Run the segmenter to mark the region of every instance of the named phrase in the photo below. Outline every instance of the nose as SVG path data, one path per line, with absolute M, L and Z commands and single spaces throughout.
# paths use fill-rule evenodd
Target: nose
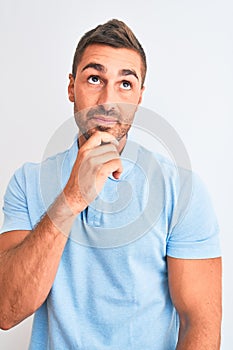
M 112 86 L 108 84 L 102 88 L 98 99 L 98 105 L 104 105 L 106 110 L 108 110 L 115 109 L 117 105 L 117 97 L 116 92 L 113 86 Z

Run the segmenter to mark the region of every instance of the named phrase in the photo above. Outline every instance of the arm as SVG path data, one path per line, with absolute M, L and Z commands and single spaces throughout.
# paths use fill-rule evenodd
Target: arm
M 221 258 L 192 260 L 184 259 L 179 259 L 167 257 L 168 267 L 168 275 L 170 292 L 173 303 L 179 315 L 180 321 L 179 337 L 177 346 L 177 350 L 197 350 L 211 349 L 216 350 L 220 349 L 221 313 Z
M 0 287 L 1 291 L 0 296 L 0 324 L 1 328 L 7 330 L 18 323 L 38 309 L 46 298 L 50 290 L 55 277 L 61 256 L 67 240 L 69 227 L 71 227 L 73 220 L 73 216 L 65 211 L 67 210 L 60 203 L 59 197 L 50 209 L 50 213 L 45 215 L 44 217 L 34 230 L 30 231 L 13 231 L 5 233 L 0 236 Z M 53 222 L 62 219 L 66 225 L 67 235 L 63 234 L 65 229 L 62 234 Z M 53 215 L 53 219 L 51 221 L 51 215 Z
M 52 286 L 62 254 L 70 232 L 71 228 L 76 216 L 87 207 L 88 204 L 97 196 L 110 173 L 115 172 L 117 177 L 121 171 L 121 163 L 118 152 L 113 144 L 108 144 L 100 146 L 102 141 L 109 142 L 115 140 L 112 135 L 101 133 L 96 133 L 81 147 L 74 165 L 69 179 L 63 191 L 51 206 L 46 214 L 38 224 L 32 231 L 12 231 L 0 235 L 0 328 L 5 329 L 9 329 L 37 310 L 45 300 Z

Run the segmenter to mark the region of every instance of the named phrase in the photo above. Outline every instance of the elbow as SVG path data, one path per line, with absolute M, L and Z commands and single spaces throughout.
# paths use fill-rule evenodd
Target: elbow
M 8 309 L 3 308 L 3 306 L 2 306 L 0 314 L 0 329 L 4 331 L 7 331 L 14 327 L 17 323 L 18 322 L 15 322 L 13 317 L 9 310 L 9 307 Z M 1 306 L 1 302 L 0 304 Z
M 14 324 L 11 324 L 5 320 L 2 320 L 1 318 L 0 323 L 0 329 L 4 331 L 7 331 L 14 327 Z
M 14 325 L 11 319 L 11 315 L 9 306 L 7 302 L 2 298 L 1 297 L 0 304 L 0 329 L 4 331 L 6 331 L 12 328 Z
M 13 312 L 8 308 L 7 307 L 4 311 L 3 308 L 0 311 L 0 329 L 4 331 L 7 331 L 11 329 L 20 323 L 25 319 L 30 316 L 34 313 L 34 311 L 26 313 L 20 313 Z M 0 305 L 1 307 L 1 302 Z
M 11 327 L 7 325 L 3 325 L 5 324 L 1 325 L 0 324 L 0 329 L 4 331 L 7 331 L 12 328 L 13 327 Z
M 18 322 L 13 320 L 14 319 L 10 320 L 9 318 L 5 317 L 4 318 L 1 314 L 0 319 L 0 329 L 4 331 L 7 331 L 11 329 L 15 326 L 21 322 L 19 320 Z
M 4 311 L 2 307 L 0 314 L 0 329 L 4 331 L 11 330 L 9 329 L 13 328 L 16 324 L 12 318 L 11 319 L 9 310 L 5 311 Z
M 4 331 L 7 331 L 11 329 L 17 325 L 27 317 L 27 316 L 22 317 L 17 317 L 17 318 L 8 311 L 8 313 L 1 313 L 0 316 L 0 329 Z

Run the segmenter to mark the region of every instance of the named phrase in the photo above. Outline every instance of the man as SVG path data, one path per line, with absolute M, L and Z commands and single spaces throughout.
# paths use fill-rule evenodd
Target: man
M 207 195 L 203 186 L 196 176 L 192 175 L 192 187 L 190 192 L 190 172 L 182 170 L 184 181 L 180 184 L 173 166 L 162 157 L 158 157 L 138 145 L 133 144 L 135 162 L 127 161 L 127 135 L 135 113 L 142 99 L 146 69 L 146 59 L 143 49 L 130 29 L 122 21 L 112 20 L 86 33 L 77 46 L 68 88 L 69 98 L 74 105 L 75 118 L 79 128 L 78 139 L 69 150 L 48 159 L 40 164 L 26 164 L 15 173 L 10 182 L 5 196 L 4 209 L 5 218 L 0 239 L 1 248 L 0 267 L 0 321 L 2 329 L 9 329 L 36 311 L 33 327 L 30 349 L 129 349 L 184 350 L 220 349 L 221 302 L 221 262 L 218 240 L 218 227 Z M 118 210 L 114 210 L 118 186 L 123 186 L 123 198 L 130 199 L 117 205 Z M 131 192 L 125 186 L 128 182 L 131 187 Z

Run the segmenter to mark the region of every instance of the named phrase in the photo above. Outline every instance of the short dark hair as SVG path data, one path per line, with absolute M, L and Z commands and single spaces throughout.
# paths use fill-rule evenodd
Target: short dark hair
M 77 46 L 74 57 L 73 61 L 72 72 L 73 77 L 75 78 L 78 65 L 82 58 L 83 54 L 85 50 L 89 45 L 96 44 L 101 44 L 110 46 L 116 48 L 128 48 L 138 52 L 141 58 L 142 62 L 142 86 L 143 86 L 145 79 L 146 72 L 147 68 L 146 57 L 145 53 L 141 45 L 136 37 L 132 31 L 125 23 L 117 19 L 113 19 L 101 25 L 100 25 L 84 34 L 80 40 Z

